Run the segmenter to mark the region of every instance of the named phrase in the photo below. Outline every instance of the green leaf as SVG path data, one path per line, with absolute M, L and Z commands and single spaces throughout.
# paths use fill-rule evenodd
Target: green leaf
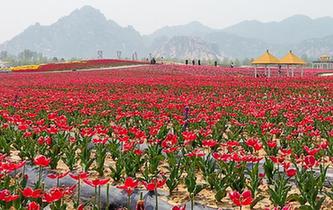
M 259 202 L 265 198 L 263 195 L 259 195 L 259 196 L 255 198 L 252 202 L 250 208 L 251 206 L 251 209 Z
M 325 197 L 323 197 L 319 199 L 316 204 L 315 209 L 316 210 L 320 210 L 323 203 L 325 199 Z
M 215 197 L 216 201 L 220 202 L 226 195 L 226 191 L 225 190 L 221 191 L 223 190 L 219 191 L 217 191 L 215 195 Z
M 300 196 L 298 194 L 294 193 L 295 194 L 290 194 L 287 198 L 287 202 L 291 202 L 298 201 L 300 200 Z
M 299 207 L 299 210 L 313 210 L 310 206 L 306 205 L 303 205 Z
M 324 192 L 332 201 L 333 199 L 333 193 L 331 192 Z

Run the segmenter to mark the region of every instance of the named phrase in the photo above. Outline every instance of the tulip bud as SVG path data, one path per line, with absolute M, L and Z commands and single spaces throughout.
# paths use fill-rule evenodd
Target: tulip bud
M 136 210 L 144 210 L 145 208 L 144 209 L 144 204 L 143 195 L 141 191 L 140 199 L 137 201 Z

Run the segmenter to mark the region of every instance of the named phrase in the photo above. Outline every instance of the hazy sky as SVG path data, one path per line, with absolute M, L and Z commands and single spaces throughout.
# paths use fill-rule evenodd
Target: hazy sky
M 252 20 L 269 21 L 280 20 L 295 14 L 303 14 L 314 18 L 325 16 L 333 16 L 333 0 L 0 0 L 0 43 L 11 38 L 15 35 L 23 31 L 28 26 L 37 22 L 46 25 L 53 23 L 59 18 L 68 14 L 75 9 L 86 5 L 90 5 L 101 10 L 108 19 L 112 19 L 122 26 L 133 25 L 140 33 L 145 34 L 150 33 L 162 26 L 182 24 L 197 20 L 209 26 L 217 28 L 222 28 L 239 22 L 243 20 Z

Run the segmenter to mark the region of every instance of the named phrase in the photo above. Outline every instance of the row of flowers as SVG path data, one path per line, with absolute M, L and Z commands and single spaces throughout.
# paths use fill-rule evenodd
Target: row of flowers
M 13 186 L 7 182 L 2 183 L 0 193 L 0 205 L 3 201 L 5 210 L 10 208 L 8 207 L 15 207 L 17 210 L 25 207 L 29 210 L 39 210 L 49 205 L 51 209 L 65 209 L 69 206 L 64 201 L 69 198 L 75 199 L 73 195 L 77 192 L 77 199 L 73 202 L 74 207 L 79 210 L 83 210 L 87 204 L 83 204 L 80 200 L 80 188 L 82 182 L 95 188 L 95 196 L 93 202 L 98 209 L 101 209 L 101 187 L 107 185 L 107 196 L 109 199 L 110 193 L 110 178 L 101 178 L 89 179 L 89 173 L 85 172 L 79 172 L 69 173 L 71 172 L 48 174 L 48 178 L 57 180 L 57 185 L 48 190 L 45 191 L 41 176 L 40 174 L 39 177 L 33 188 L 27 186 L 28 175 L 24 173 L 24 168 L 22 174 L 17 175 L 17 171 L 25 167 L 26 161 L 15 163 L 7 159 L 6 155 L 2 155 L 0 163 L 0 171 L 4 173 L 3 180 L 6 181 L 9 177 L 5 175 L 16 173 L 15 182 L 19 185 Z M 142 187 L 149 192 L 157 194 L 157 190 L 165 185 L 168 179 L 163 178 L 157 178 L 151 179 L 149 183 L 145 181 L 140 181 L 136 180 L 131 177 L 125 179 L 124 183 L 117 186 L 116 187 L 126 192 L 128 196 L 128 209 L 131 209 L 131 196 L 136 189 L 142 189 Z M 234 191 L 229 193 L 229 196 L 236 206 L 247 206 L 252 204 L 253 200 L 252 193 L 249 189 L 241 193 Z M 41 169 L 49 166 L 52 160 L 42 155 L 34 159 L 33 164 Z M 78 183 L 77 184 L 69 187 L 60 186 L 59 181 L 66 176 L 69 176 Z M 136 204 L 136 209 L 145 209 L 142 194 L 141 197 Z M 185 209 L 185 207 L 175 206 L 172 210 Z M 156 206 L 158 206 L 158 201 L 156 198 Z M 106 206 L 110 204 L 107 199 Z
M 20 66 L 9 68 L 14 72 L 29 72 L 44 71 L 42 72 L 49 71 L 59 71 L 66 70 L 85 69 L 98 68 L 114 66 L 121 65 L 142 64 L 146 62 L 136 61 L 127 60 L 107 59 L 100 59 L 98 60 L 92 60 L 74 61 L 62 63 L 55 63 L 36 65 L 32 65 Z

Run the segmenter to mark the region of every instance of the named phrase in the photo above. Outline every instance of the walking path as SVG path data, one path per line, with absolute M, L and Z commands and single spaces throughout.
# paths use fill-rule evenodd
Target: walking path
M 324 77 L 333 76 L 333 73 L 322 73 L 317 75 L 320 77 Z

